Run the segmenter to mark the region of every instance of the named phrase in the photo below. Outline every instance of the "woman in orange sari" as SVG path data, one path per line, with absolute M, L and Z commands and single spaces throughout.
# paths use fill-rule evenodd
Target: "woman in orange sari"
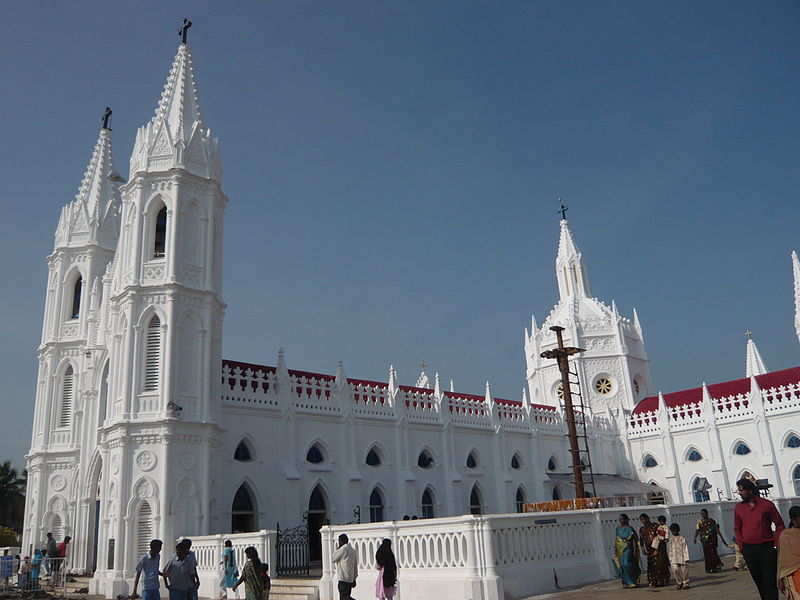
M 778 542 L 778 588 L 787 596 L 788 600 L 800 600 L 800 506 L 792 506 L 789 511 L 790 526 L 781 533 Z

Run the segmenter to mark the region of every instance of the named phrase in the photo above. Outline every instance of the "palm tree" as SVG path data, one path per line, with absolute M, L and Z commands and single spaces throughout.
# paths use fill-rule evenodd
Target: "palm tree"
M 13 525 L 19 518 L 24 510 L 24 506 L 26 477 L 20 478 L 17 471 L 11 464 L 11 460 L 7 460 L 0 464 L 0 523 L 9 526 Z

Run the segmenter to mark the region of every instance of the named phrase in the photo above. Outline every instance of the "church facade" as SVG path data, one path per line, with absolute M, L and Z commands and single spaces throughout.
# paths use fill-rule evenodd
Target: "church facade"
M 110 130 L 103 127 L 75 200 L 63 207 L 49 263 L 28 477 L 23 548 L 40 547 L 47 532 L 74 537 L 70 569 L 95 573 L 91 591 L 111 596 L 127 592 L 125 582 L 150 539 L 265 529 L 309 524 L 312 561 L 319 558 L 318 530 L 322 524 L 521 511 L 524 503 L 571 497 L 570 464 L 558 368 L 540 354 L 557 346 L 551 326 L 562 325 L 566 343 L 585 349 L 572 363 L 585 433 L 587 467 L 607 482 L 624 481 L 643 492 L 653 482 L 673 500 L 706 499 L 715 486 L 730 498 L 730 484 L 743 471 L 775 481 L 779 494 L 793 495 L 792 472 L 800 457 L 790 425 L 800 414 L 800 369 L 769 374 L 759 356 L 746 379 L 674 395 L 655 396 L 639 315 L 628 318 L 590 294 L 588 269 L 565 219 L 561 221 L 556 262 L 559 301 L 540 326 L 534 318 L 525 333 L 526 384 L 518 401 L 494 397 L 488 382 L 482 394 L 461 393 L 424 371 L 408 386 L 391 366 L 384 382 L 348 377 L 341 362 L 331 375 L 290 369 L 281 350 L 272 366 L 223 360 L 222 250 L 225 208 L 219 145 L 202 117 L 190 45 L 180 44 L 154 117 L 137 132 L 127 181 L 114 170 Z M 734 440 L 745 441 L 750 451 L 742 454 Z M 751 341 L 747 353 L 758 356 Z

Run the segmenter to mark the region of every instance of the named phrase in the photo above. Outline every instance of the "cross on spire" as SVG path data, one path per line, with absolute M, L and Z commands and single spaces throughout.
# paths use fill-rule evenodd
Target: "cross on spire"
M 421 361 L 419 365 L 423 371 L 428 365 L 424 360 L 422 361 Z
M 187 45 L 187 37 L 188 29 L 192 26 L 192 22 L 186 18 L 184 18 L 181 28 L 178 32 L 182 39 L 182 44 Z
M 103 115 L 101 119 L 103 122 L 102 129 L 105 129 L 110 130 L 109 123 L 110 118 L 112 114 L 112 109 L 111 111 L 110 107 L 106 107 Z
M 753 332 L 748 329 L 748 330 L 745 331 L 745 334 L 748 339 L 752 339 L 752 334 Z
M 556 212 L 561 214 L 561 218 L 562 220 L 566 220 L 566 214 L 568 210 L 568 209 L 565 205 L 563 199 L 559 198 L 560 208 L 560 209 Z

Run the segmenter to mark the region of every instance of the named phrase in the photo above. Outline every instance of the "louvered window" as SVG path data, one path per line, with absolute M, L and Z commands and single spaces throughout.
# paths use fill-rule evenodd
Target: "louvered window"
M 138 515 L 136 535 L 136 556 L 140 557 L 149 552 L 149 548 L 150 542 L 153 538 L 152 515 L 152 510 L 148 502 L 143 502 L 139 508 Z
M 62 529 L 63 527 L 61 517 L 58 515 L 54 515 L 52 519 L 51 525 L 49 530 L 52 535 L 53 539 L 59 542 L 63 540 L 63 534 Z
M 68 427 L 70 424 L 71 413 L 73 404 L 74 390 L 74 374 L 73 367 L 69 366 L 64 374 L 63 379 L 60 410 L 58 423 L 59 427 Z
M 146 330 L 145 353 L 145 372 L 144 391 L 157 391 L 159 382 L 160 361 L 161 349 L 161 325 L 160 320 L 156 314 L 151 319 Z
M 71 314 L 71 319 L 76 319 L 80 317 L 81 297 L 82 297 L 83 281 L 81 276 L 79 276 L 74 286 L 73 290 L 73 294 Z

